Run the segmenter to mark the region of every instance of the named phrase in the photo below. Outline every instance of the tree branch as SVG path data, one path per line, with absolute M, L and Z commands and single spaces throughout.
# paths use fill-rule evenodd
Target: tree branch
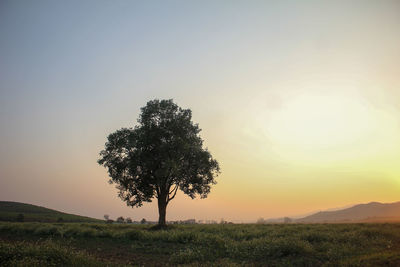
M 169 203 L 169 201 L 173 199 L 176 195 L 178 189 L 178 185 L 177 183 L 175 187 L 171 192 L 171 193 L 174 192 L 172 196 L 173 197 L 168 197 L 167 203 Z
M 174 190 L 177 190 L 175 189 L 179 186 L 176 184 L 175 185 L 174 189 L 173 188 L 169 193 L 169 195 L 174 192 Z

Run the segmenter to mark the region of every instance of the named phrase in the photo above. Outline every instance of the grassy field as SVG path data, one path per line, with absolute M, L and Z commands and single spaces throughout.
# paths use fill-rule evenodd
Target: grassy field
M 77 266 L 81 265 L 90 266 L 161 266 L 165 265 L 216 266 L 381 266 L 400 266 L 400 224 L 320 224 L 308 225 L 304 224 L 272 225 L 177 225 L 168 230 L 155 231 L 146 225 L 116 225 L 80 223 L 10 223 L 2 222 L 0 226 L 0 264 L 7 266 L 51 266 L 68 265 Z
M 34 205 L 16 202 L 4 201 L 0 201 L 0 221 L 15 221 L 36 222 L 55 222 L 59 221 L 66 222 L 95 222 L 100 223 L 103 221 L 83 216 L 76 215 L 65 213 L 50 209 Z

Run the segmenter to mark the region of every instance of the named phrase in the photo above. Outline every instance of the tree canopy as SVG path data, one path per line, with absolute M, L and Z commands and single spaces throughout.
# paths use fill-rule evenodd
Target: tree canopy
M 199 134 L 201 130 L 198 125 L 192 122 L 192 113 L 190 109 L 182 109 L 171 100 L 156 100 L 148 102 L 141 110 L 137 125 L 133 128 L 123 128 L 109 135 L 104 149 L 100 153 L 98 163 L 106 168 L 110 177 L 109 183 L 115 183 L 119 191 L 119 197 L 130 206 L 142 206 L 143 202 L 151 202 L 153 198 L 158 198 L 159 218 L 159 225 L 165 225 L 166 208 L 168 204 L 176 195 L 179 189 L 193 199 L 198 195 L 202 198 L 207 197 L 212 185 L 216 183 L 215 178 L 220 171 L 218 162 L 213 158 L 208 150 L 203 147 L 203 141 Z

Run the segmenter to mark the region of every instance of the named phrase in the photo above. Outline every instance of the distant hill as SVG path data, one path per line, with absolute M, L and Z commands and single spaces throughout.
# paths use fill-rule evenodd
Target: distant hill
M 305 223 L 334 223 L 357 222 L 400 222 L 400 202 L 390 203 L 386 203 L 372 202 L 367 204 L 360 204 L 349 208 L 333 211 L 322 211 L 299 219 L 295 219 L 294 222 Z
M 42 222 L 102 222 L 102 220 L 95 219 L 87 217 L 77 215 L 69 214 L 46 208 L 34 205 L 16 202 L 4 201 L 0 201 L 0 221 L 17 221 Z

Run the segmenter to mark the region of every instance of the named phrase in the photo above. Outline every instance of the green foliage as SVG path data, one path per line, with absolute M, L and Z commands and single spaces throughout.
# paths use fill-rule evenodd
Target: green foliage
M 142 265 L 153 265 L 162 259 L 167 263 L 174 265 L 180 264 L 196 266 L 200 265 L 221 266 L 248 265 L 297 266 L 345 265 L 358 266 L 396 265 L 400 258 L 400 224 L 327 224 L 305 225 L 300 224 L 260 225 L 175 225 L 167 230 L 153 231 L 149 225 L 110 224 L 64 223 L 0 223 L 0 237 L 34 240 L 46 240 L 50 238 L 54 243 L 57 239 L 60 244 L 71 244 L 85 250 L 93 246 L 95 252 L 112 250 L 115 255 L 126 254 L 128 259 L 136 255 L 143 260 Z M 65 250 L 61 249 L 60 260 L 64 260 Z M 103 258 L 103 252 L 93 254 Z M 37 259 L 35 255 L 32 260 L 33 264 Z

